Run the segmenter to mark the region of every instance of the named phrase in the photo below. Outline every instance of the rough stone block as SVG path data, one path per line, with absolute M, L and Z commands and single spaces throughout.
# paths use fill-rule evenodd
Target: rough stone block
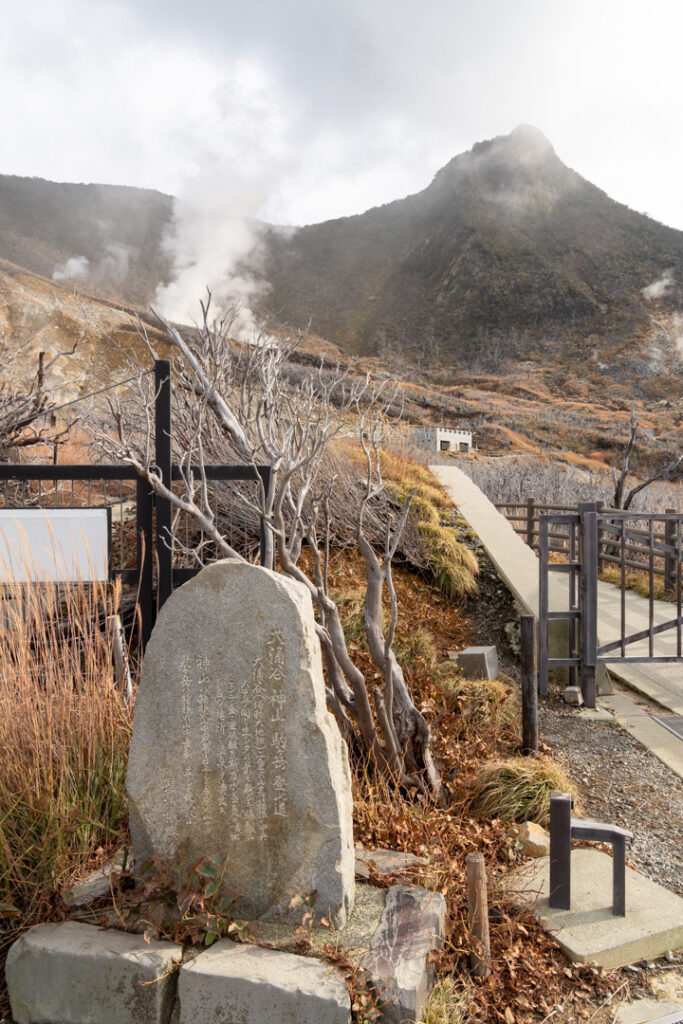
M 550 840 L 549 833 L 541 826 L 535 822 L 527 821 L 520 828 L 517 834 L 517 841 L 522 845 L 522 854 L 527 857 L 536 858 L 549 856 L 550 848 Z
M 385 1024 L 404 1024 L 422 1019 L 425 1004 L 433 982 L 433 977 L 427 958 L 431 951 L 440 947 L 443 937 L 447 903 L 442 895 L 418 887 L 396 886 L 388 890 L 383 918 L 372 939 L 369 952 L 363 957 L 361 964 L 369 973 L 386 1003 L 383 1018 Z
M 563 692 L 563 696 L 565 703 L 575 706 L 583 706 L 583 698 L 581 688 L 578 686 L 566 686 Z
M 290 901 L 295 895 L 317 891 L 316 916 L 326 916 L 342 929 L 354 903 L 354 866 L 351 782 L 346 748 L 334 719 L 327 709 L 321 655 L 310 594 L 301 583 L 266 569 L 232 560 L 214 562 L 173 593 L 160 612 L 145 653 L 135 711 L 127 779 L 133 854 L 141 862 L 155 855 L 172 863 L 185 846 L 189 864 L 206 857 L 226 863 L 225 888 L 239 896 L 233 911 L 241 918 L 274 920 L 291 918 Z
M 469 679 L 497 679 L 499 672 L 499 667 L 496 646 L 480 646 L 478 647 L 471 647 L 459 652 L 457 659 L 459 668 L 464 676 Z
M 241 945 L 228 940 L 223 940 L 181 968 L 178 987 L 179 1007 L 178 1024 L 198 1024 L 209 1021 L 215 1024 L 350 1024 L 350 999 L 345 983 L 333 967 L 320 961 L 250 945 Z
M 369 850 L 358 844 L 355 849 L 355 872 L 357 878 L 366 879 L 370 878 L 370 866 L 373 865 L 375 870 L 378 874 L 392 874 L 407 868 L 428 865 L 428 859 L 399 851 L 383 849 Z
M 75 882 L 68 892 L 69 904 L 74 907 L 88 906 L 96 900 L 108 895 L 111 890 L 111 882 L 110 877 L 112 872 L 120 871 L 124 861 L 123 851 L 118 851 L 113 858 L 91 873 Z
M 145 942 L 143 937 L 75 922 L 67 922 L 56 925 L 37 925 L 12 944 L 6 963 L 6 977 L 15 1024 L 168 1024 L 175 999 L 177 979 L 173 961 L 180 961 L 182 950 L 180 946 L 167 942 Z

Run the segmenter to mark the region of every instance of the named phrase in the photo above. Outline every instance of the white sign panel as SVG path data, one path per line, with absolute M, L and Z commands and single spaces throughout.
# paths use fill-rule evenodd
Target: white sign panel
M 66 582 L 104 580 L 108 578 L 109 524 L 107 509 L 70 509 L 0 509 L 0 582 Z

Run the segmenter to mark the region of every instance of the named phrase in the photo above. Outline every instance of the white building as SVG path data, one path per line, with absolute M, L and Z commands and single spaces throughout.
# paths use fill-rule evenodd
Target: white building
M 472 432 L 446 428 L 429 427 L 424 431 L 423 438 L 424 445 L 435 450 L 444 452 L 449 451 L 468 453 L 472 452 L 473 446 Z

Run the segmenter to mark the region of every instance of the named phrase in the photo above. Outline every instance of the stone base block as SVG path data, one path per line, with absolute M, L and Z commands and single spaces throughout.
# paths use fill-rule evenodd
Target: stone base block
M 433 983 L 432 973 L 427 959 L 430 952 L 440 947 L 443 938 L 447 904 L 442 894 L 411 886 L 394 886 L 388 890 L 384 913 L 380 924 L 371 941 L 370 951 L 362 958 L 361 965 L 367 970 L 386 1003 L 382 1018 L 385 1024 L 402 1024 L 421 1020 L 427 998 Z
M 499 672 L 499 667 L 496 646 L 480 646 L 468 648 L 458 653 L 457 658 L 458 666 L 465 678 L 472 679 L 484 679 L 488 680 L 497 679 Z
M 582 706 L 584 702 L 581 689 L 579 686 L 567 686 L 564 690 L 563 695 L 565 703 L 576 706 Z
M 19 938 L 10 949 L 6 964 L 6 977 L 15 1024 L 168 1024 L 175 999 L 177 978 L 173 962 L 181 960 L 182 948 L 169 942 L 145 942 L 141 936 L 110 930 L 76 922 L 35 926 Z
M 225 939 L 181 968 L 178 988 L 179 1006 L 178 1024 L 196 1024 L 210 1021 L 214 1024 L 292 1024 L 350 1024 L 350 1000 L 346 985 L 333 967 L 316 960 L 251 945 L 241 945 Z
M 349 992 L 340 974 L 324 961 L 253 945 L 241 945 L 226 939 L 193 957 L 194 950 L 186 951 L 184 965 L 182 947 L 164 942 L 145 943 L 142 937 L 75 922 L 35 927 L 15 943 L 8 956 L 6 971 L 15 1024 L 195 1024 L 206 1021 L 222 1024 L 350 1024 Z M 315 950 L 327 943 L 337 941 L 341 955 L 366 968 L 386 1003 L 382 1019 L 385 1024 L 410 1024 L 421 1019 L 432 981 L 427 955 L 441 945 L 447 908 L 443 896 L 415 886 L 396 885 L 385 890 L 360 881 L 354 910 L 346 927 L 333 935 L 327 928 L 314 927 L 310 937 Z M 359 851 L 359 865 L 368 869 L 362 858 L 373 862 L 378 870 L 398 870 L 420 859 L 393 851 Z M 293 925 L 260 923 L 258 940 L 285 946 L 293 941 Z
M 550 909 L 548 898 L 549 864 L 545 860 L 512 872 L 510 878 L 511 891 L 524 894 L 524 900 L 573 961 L 594 962 L 609 969 L 645 959 L 654 959 L 667 951 L 683 948 L 683 899 L 630 868 L 626 868 L 626 917 L 612 916 L 612 858 L 600 850 L 583 848 L 571 851 L 571 910 Z
M 408 868 L 428 865 L 427 858 L 398 851 L 381 849 L 371 850 L 364 849 L 360 844 L 355 846 L 355 870 L 356 878 L 365 880 L 370 877 L 371 865 L 378 874 L 392 874 Z

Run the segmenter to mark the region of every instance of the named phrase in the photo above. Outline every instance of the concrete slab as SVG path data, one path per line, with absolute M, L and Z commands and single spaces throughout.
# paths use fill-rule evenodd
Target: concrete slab
M 182 958 L 182 947 L 168 942 L 145 942 L 142 937 L 71 921 L 59 924 L 34 926 L 11 946 L 6 963 L 6 978 L 14 1021 L 18 1024 L 168 1024 L 175 997 L 177 977 L 174 964 Z
M 583 707 L 580 711 L 580 718 L 590 721 L 617 724 L 617 722 L 614 714 L 610 712 L 607 708 L 602 706 L 602 698 L 595 709 Z
M 493 680 L 498 678 L 499 672 L 499 665 L 496 647 L 492 645 L 470 647 L 458 653 L 457 658 L 458 667 L 466 679 L 478 679 Z
M 660 710 L 649 701 L 639 697 L 618 684 L 615 684 L 615 692 L 611 695 L 600 698 L 599 707 L 613 715 L 616 723 L 627 731 L 646 747 L 660 760 L 683 779 L 683 740 L 671 732 L 653 717 Z
M 351 1016 L 349 993 L 341 976 L 332 966 L 313 959 L 251 945 L 242 945 L 225 938 L 181 968 L 178 985 L 179 1016 L 177 1024 L 196 1024 L 210 1021 L 214 1024 L 295 1024 L 349 1024 Z
M 683 899 L 630 868 L 626 868 L 626 918 L 613 917 L 611 911 L 612 887 L 612 858 L 599 850 L 581 848 L 572 851 L 572 908 L 568 911 L 550 908 L 548 900 L 549 861 L 533 862 L 509 874 L 510 889 L 520 895 L 520 900 L 531 908 L 547 930 L 553 933 L 559 944 L 574 962 L 594 962 L 610 968 L 660 956 L 668 950 L 683 948 Z
M 629 1003 L 622 1003 L 615 1009 L 616 1024 L 663 1024 L 669 1018 L 668 1024 L 678 1024 L 683 1018 L 683 1005 L 670 1001 L 663 1001 L 652 999 L 639 999 Z

